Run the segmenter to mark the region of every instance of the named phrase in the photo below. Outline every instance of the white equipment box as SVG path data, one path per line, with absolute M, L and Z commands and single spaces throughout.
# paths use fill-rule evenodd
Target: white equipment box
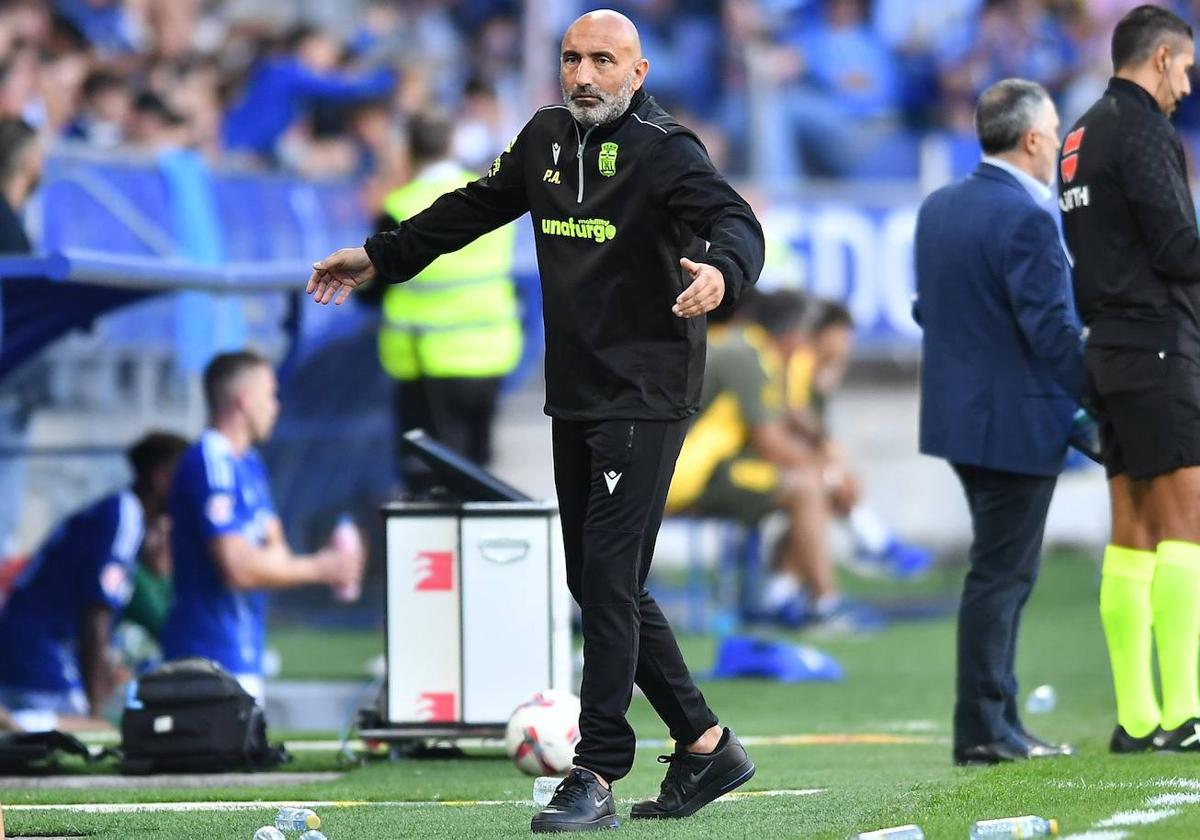
M 513 709 L 537 691 L 573 687 L 568 595 L 557 506 L 547 502 L 394 503 L 385 507 L 387 684 L 378 730 L 361 734 L 382 739 L 500 733 Z

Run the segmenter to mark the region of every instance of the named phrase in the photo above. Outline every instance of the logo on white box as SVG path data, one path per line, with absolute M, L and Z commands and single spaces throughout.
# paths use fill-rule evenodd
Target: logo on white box
M 415 720 L 423 722 L 456 722 L 456 700 L 454 692 L 426 692 L 418 695 L 414 716 Z
M 454 553 L 449 551 L 423 551 L 417 553 L 414 559 L 414 589 L 419 592 L 442 591 L 452 591 L 454 583 L 453 579 Z

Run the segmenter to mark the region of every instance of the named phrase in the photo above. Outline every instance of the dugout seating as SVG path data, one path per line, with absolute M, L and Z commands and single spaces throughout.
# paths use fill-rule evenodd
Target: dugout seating
M 760 528 L 727 519 L 678 515 L 665 518 L 659 540 L 659 547 L 672 544 L 683 552 L 683 565 L 665 563 L 659 568 L 652 567 L 649 588 L 674 624 L 686 632 L 726 634 L 733 631 L 743 616 L 753 611 L 764 569 L 762 532 Z

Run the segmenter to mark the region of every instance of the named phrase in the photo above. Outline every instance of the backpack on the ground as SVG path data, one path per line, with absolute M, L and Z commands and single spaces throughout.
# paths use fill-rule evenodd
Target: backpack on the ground
M 164 663 L 141 677 L 124 710 L 121 723 L 121 772 L 128 774 L 254 770 L 272 768 L 291 759 L 282 745 L 269 746 L 263 711 L 233 676 L 209 659 L 193 658 Z

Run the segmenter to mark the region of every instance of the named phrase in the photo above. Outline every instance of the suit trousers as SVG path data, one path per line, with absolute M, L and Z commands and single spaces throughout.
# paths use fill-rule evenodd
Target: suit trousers
M 555 419 L 552 425 L 554 470 L 564 541 L 568 586 L 581 611 L 584 659 L 581 693 L 580 740 L 576 750 L 575 765 L 594 771 L 610 782 L 623 778 L 631 769 L 635 752 L 635 733 L 626 719 L 635 681 L 678 743 L 692 743 L 717 721 L 690 675 L 671 630 L 659 606 L 645 587 L 667 494 L 688 421 L 616 421 L 578 422 Z
M 970 511 L 973 530 L 969 570 L 966 576 L 958 617 L 957 662 L 957 694 L 954 715 L 954 744 L 962 748 L 991 743 L 1023 732 L 1018 709 L 1018 686 L 1015 674 L 1016 643 L 1022 611 L 1030 595 L 1038 574 L 1046 516 L 1057 478 L 1012 473 L 956 463 L 953 467 L 964 489 Z

